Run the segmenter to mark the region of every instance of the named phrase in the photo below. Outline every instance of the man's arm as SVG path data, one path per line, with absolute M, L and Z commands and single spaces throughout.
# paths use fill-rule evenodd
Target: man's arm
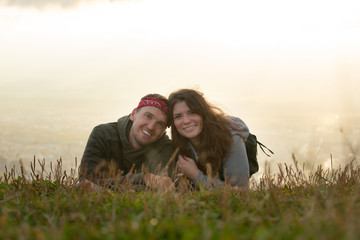
M 163 139 L 157 143 L 151 151 L 149 151 L 149 155 L 147 157 L 147 162 L 143 164 L 148 167 L 149 172 L 158 175 L 167 176 L 173 179 L 175 174 L 175 170 L 177 158 L 177 151 L 179 151 L 175 149 L 175 146 L 169 138 L 165 135 Z
M 97 168 L 101 166 L 102 162 L 104 165 L 106 160 L 105 161 L 106 151 L 105 136 L 100 126 L 96 126 L 92 131 L 88 139 L 84 152 L 79 170 L 79 179 L 81 180 L 91 178 L 96 172 Z

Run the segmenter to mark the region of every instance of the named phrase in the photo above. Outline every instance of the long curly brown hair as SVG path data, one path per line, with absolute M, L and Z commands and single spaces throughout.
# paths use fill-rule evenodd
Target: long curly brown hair
M 197 146 L 197 150 L 199 154 L 199 160 L 197 164 L 200 170 L 209 175 L 207 164 L 210 164 L 211 168 L 211 175 L 215 176 L 217 174 L 222 170 L 223 159 L 229 154 L 231 146 L 233 142 L 230 127 L 232 126 L 231 122 L 221 109 L 211 104 L 204 98 L 203 93 L 193 89 L 181 89 L 171 93 L 168 99 L 169 101 L 169 118 L 171 126 L 171 134 L 173 142 L 180 148 L 180 153 L 186 156 L 193 157 L 188 145 L 189 140 L 180 134 L 177 130 L 174 124 L 173 111 L 175 104 L 179 102 L 185 102 L 191 111 L 201 116 L 203 120 L 203 128 L 200 134 L 200 146 Z

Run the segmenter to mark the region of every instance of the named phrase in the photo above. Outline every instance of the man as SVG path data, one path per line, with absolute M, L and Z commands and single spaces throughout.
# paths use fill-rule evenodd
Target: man
M 79 176 L 80 182 L 77 186 L 86 186 L 94 190 L 102 189 L 106 185 L 113 188 L 120 184 L 127 182 L 137 185 L 144 184 L 151 188 L 173 188 L 173 184 L 170 178 L 174 165 L 172 155 L 174 154 L 175 148 L 165 131 L 168 126 L 168 116 L 167 99 L 163 96 L 159 94 L 148 94 L 142 98 L 140 102 L 130 115 L 125 116 L 121 118 L 116 122 L 98 125 L 94 128 L 89 137 L 83 156 L 79 171 Z

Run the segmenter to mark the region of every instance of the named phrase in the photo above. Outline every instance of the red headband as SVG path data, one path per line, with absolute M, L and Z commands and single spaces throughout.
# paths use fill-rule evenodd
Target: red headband
M 144 106 L 151 106 L 155 107 L 159 109 L 165 113 L 167 114 L 168 110 L 167 104 L 163 101 L 159 99 L 155 98 L 148 97 L 141 100 L 138 105 L 137 109 Z

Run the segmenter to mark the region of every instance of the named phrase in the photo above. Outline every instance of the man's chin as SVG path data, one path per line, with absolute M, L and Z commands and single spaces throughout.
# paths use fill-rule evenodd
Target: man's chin
M 141 146 L 146 146 L 151 144 L 155 142 L 157 139 L 156 140 L 152 139 L 147 139 L 149 140 L 142 140 L 140 143 Z

